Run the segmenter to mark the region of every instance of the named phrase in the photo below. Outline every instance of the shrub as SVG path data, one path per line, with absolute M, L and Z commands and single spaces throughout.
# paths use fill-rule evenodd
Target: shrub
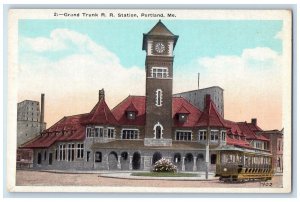
M 153 172 L 169 172 L 176 173 L 177 171 L 177 167 L 168 160 L 164 158 L 163 158 L 159 160 L 155 163 L 153 170 Z

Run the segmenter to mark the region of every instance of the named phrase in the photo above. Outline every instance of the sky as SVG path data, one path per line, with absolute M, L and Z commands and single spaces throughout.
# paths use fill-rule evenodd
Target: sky
M 107 102 L 111 109 L 129 95 L 145 95 L 145 53 L 142 49 L 142 43 L 143 33 L 147 33 L 157 22 L 156 20 L 78 20 L 19 20 L 18 30 L 19 38 L 18 101 L 29 100 L 40 100 L 40 94 L 45 93 L 45 119 L 48 128 L 64 116 L 90 112 L 97 101 L 99 89 L 104 88 Z M 236 121 L 249 121 L 253 118 L 257 118 L 259 126 L 264 129 L 282 129 L 282 83 L 281 74 L 283 70 L 282 57 L 282 21 L 249 20 L 164 20 L 162 21 L 174 34 L 180 35 L 174 51 L 175 58 L 174 63 L 173 93 L 197 89 L 197 74 L 200 73 L 200 88 L 212 86 L 219 86 L 224 89 L 224 107 L 225 119 Z

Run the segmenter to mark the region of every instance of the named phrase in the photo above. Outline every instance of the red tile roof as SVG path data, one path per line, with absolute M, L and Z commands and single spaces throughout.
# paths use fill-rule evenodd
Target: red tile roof
M 244 135 L 245 133 L 246 138 L 250 140 L 255 139 L 265 141 L 266 141 L 270 140 L 261 135 L 256 134 L 256 132 L 262 131 L 259 127 L 252 123 L 243 122 L 239 122 L 237 123 L 239 127 L 243 133 Z
M 202 113 L 200 110 L 190 103 L 185 99 L 181 97 L 173 97 L 172 100 L 172 106 L 173 110 L 172 114 L 174 126 L 177 127 L 194 127 L 199 119 Z M 175 115 L 179 113 L 183 113 L 188 114 L 187 121 L 185 122 L 179 122 L 177 116 Z
M 207 95 L 205 100 L 206 106 L 198 122 L 197 126 L 204 127 L 202 126 L 208 127 L 208 126 L 212 127 L 216 127 L 227 128 L 226 124 L 223 118 L 218 112 L 215 105 L 211 99 L 209 95 Z
M 229 129 L 227 130 L 227 134 L 236 134 L 241 136 L 245 136 L 241 130 L 240 129 L 237 123 L 232 121 L 226 120 L 224 120 L 226 124 L 226 125 Z
M 101 99 L 94 107 L 91 112 L 90 112 L 88 117 L 82 122 L 85 124 L 95 124 L 112 125 L 116 125 L 118 124 L 116 119 L 111 111 L 108 107 L 105 101 L 105 99 Z
M 175 113 L 177 114 L 190 114 L 190 112 L 182 105 L 180 109 Z
M 104 99 L 101 99 L 93 108 L 90 113 L 76 115 L 64 117 L 52 126 L 43 132 L 42 135 L 23 145 L 22 148 L 45 148 L 50 146 L 56 142 L 63 141 L 82 141 L 85 137 L 85 125 L 90 124 L 113 125 L 128 125 L 145 126 L 145 110 L 146 96 L 129 96 L 120 103 L 111 111 L 108 107 Z M 201 127 L 205 126 L 227 128 L 227 144 L 236 145 L 246 147 L 251 147 L 247 141 L 230 138 L 228 135 L 232 134 L 233 135 L 246 136 L 246 139 L 250 140 L 255 139 L 264 141 L 268 141 L 268 139 L 262 135 L 256 134 L 256 132 L 262 132 L 262 130 L 256 125 L 252 123 L 240 122 L 237 123 L 232 121 L 226 120 L 219 114 L 212 100 L 208 96 L 206 99 L 206 107 L 203 113 L 201 111 L 182 97 L 172 97 L 172 107 L 173 127 Z M 184 122 L 179 122 L 177 115 L 181 113 L 188 114 L 187 120 Z M 136 111 L 136 118 L 132 120 L 127 118 L 126 111 Z
M 138 111 L 132 102 L 130 104 L 125 111 L 128 112 L 138 112 Z
M 42 135 L 41 135 L 33 140 L 23 145 L 22 148 L 45 148 L 49 147 L 56 142 L 63 141 L 80 141 L 84 140 L 85 136 L 85 128 L 81 123 L 82 119 L 87 118 L 85 117 L 89 114 L 81 114 L 72 116 L 65 117 L 63 118 L 48 129 L 44 131 L 43 131 Z
M 120 103 L 114 108 L 113 107 L 112 112 L 119 124 L 124 125 L 134 125 L 141 126 L 145 125 L 145 106 L 146 100 L 145 96 L 128 96 L 127 98 Z M 136 110 L 137 114 L 135 119 L 128 119 L 125 112 L 129 110 Z
M 243 140 L 230 138 L 229 135 L 227 135 L 226 140 L 226 144 L 231 145 L 237 146 L 240 147 L 248 148 L 252 148 L 252 147 L 247 141 Z

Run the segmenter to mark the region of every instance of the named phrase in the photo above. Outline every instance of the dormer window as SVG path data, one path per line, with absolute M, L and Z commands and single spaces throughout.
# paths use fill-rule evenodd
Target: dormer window
M 188 116 L 190 113 L 188 109 L 183 105 L 180 107 L 179 108 L 176 113 L 176 117 L 178 121 L 178 122 L 183 123 L 187 121 L 188 117 Z
M 127 118 L 131 120 L 134 120 L 136 117 L 136 112 L 127 112 Z
M 182 123 L 183 123 L 187 121 L 188 114 L 178 114 L 178 121 Z
M 138 112 L 138 111 L 134 105 L 133 104 L 132 102 L 127 108 L 126 111 L 125 109 L 127 119 L 132 120 L 134 120 L 135 119 Z

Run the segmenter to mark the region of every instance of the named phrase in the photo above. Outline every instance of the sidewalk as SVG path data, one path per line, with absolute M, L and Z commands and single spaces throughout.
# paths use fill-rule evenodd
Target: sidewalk
M 144 180 L 167 180 L 186 181 L 203 181 L 212 180 L 216 180 L 220 179 L 218 177 L 214 177 L 214 175 L 213 173 L 209 173 L 208 179 L 205 179 L 205 175 L 204 171 L 203 173 L 200 172 L 197 177 L 159 177 L 141 176 L 133 176 L 132 177 L 131 172 L 119 172 L 115 173 L 111 172 L 113 173 L 104 173 L 100 174 L 101 177 L 114 178 L 125 179 Z
M 53 173 L 70 174 L 97 174 L 102 177 L 109 178 L 125 179 L 140 180 L 166 180 L 187 181 L 205 181 L 216 180 L 220 179 L 218 177 L 214 177 L 215 173 L 209 173 L 208 179 L 205 179 L 205 172 L 201 171 L 202 172 L 184 172 L 187 173 L 196 173 L 199 175 L 196 177 L 160 177 L 140 176 L 132 176 L 131 173 L 146 172 L 144 171 L 121 171 L 115 170 L 117 171 L 97 170 L 89 170 L 91 171 L 83 170 L 46 170 L 26 169 L 19 169 L 22 170 L 32 171 L 45 172 Z

